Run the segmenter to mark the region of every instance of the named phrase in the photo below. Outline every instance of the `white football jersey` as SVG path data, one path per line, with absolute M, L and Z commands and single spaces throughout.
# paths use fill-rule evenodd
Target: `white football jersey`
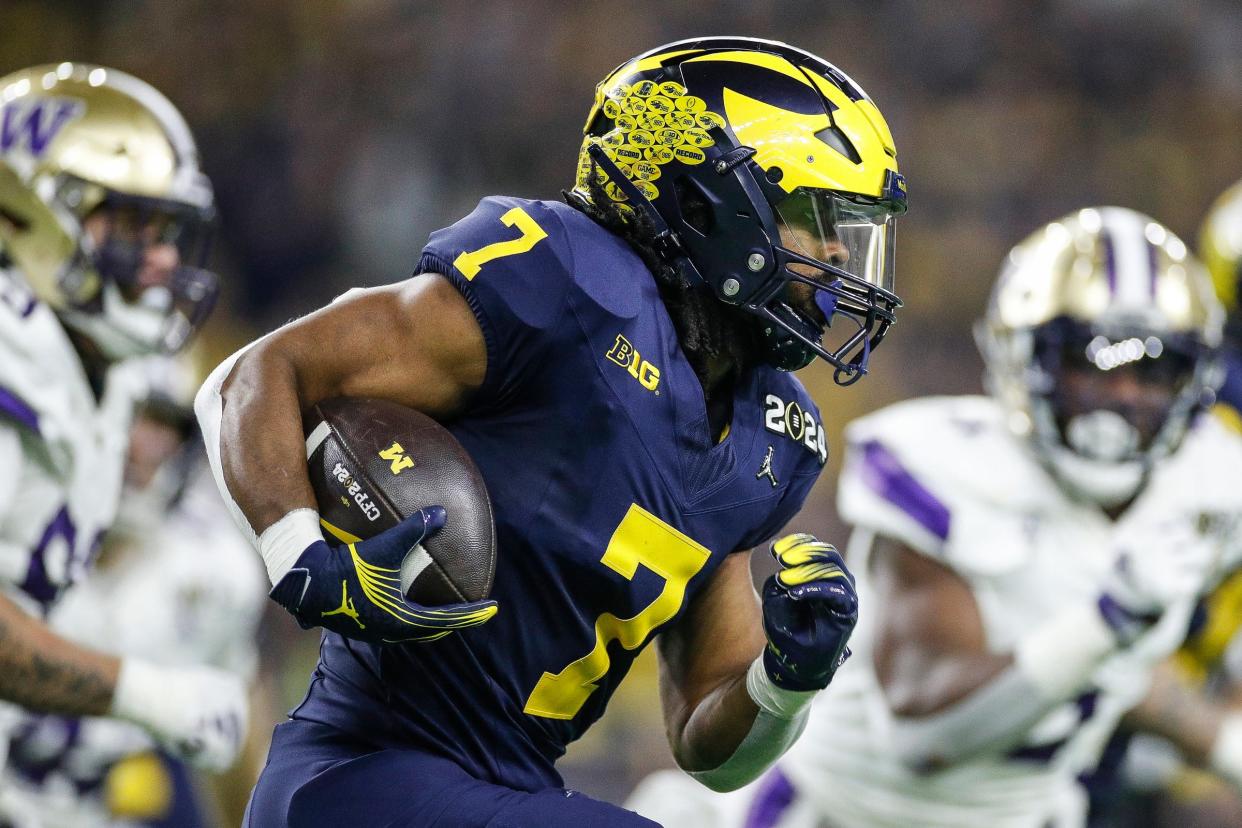
M 96 400 L 80 360 L 59 320 L 48 306 L 34 299 L 19 277 L 0 268 L 0 468 L 5 469 L 0 481 L 0 588 L 32 614 L 42 614 L 68 585 L 81 578 L 117 510 L 132 414 L 144 384 L 137 372 L 123 364 L 109 370 L 101 400 Z
M 1092 504 L 1072 500 L 1051 478 L 1024 443 L 1009 433 L 999 404 L 986 397 L 927 398 L 903 403 L 856 421 L 847 430 L 848 451 L 839 487 L 839 513 L 855 527 L 846 558 L 859 583 L 861 618 L 850 644 L 855 654 L 815 702 L 807 731 L 781 762 L 801 801 L 809 801 L 837 828 L 892 826 L 1023 828 L 1081 825 L 1086 809 L 1075 777 L 1093 768 L 1123 713 L 1143 699 L 1153 666 L 1174 651 L 1183 638 L 1192 606 L 1173 608 L 1142 640 L 1106 659 L 1082 694 L 1050 711 L 1017 746 L 1001 755 L 980 756 L 935 773 L 918 774 L 904 766 L 891 746 L 892 717 L 873 670 L 873 619 L 885 609 L 873 602 L 866 576 L 873 537 L 886 534 L 952 569 L 971 586 L 991 651 L 1011 652 L 1020 639 L 1066 607 L 1095 599 L 1112 565 L 1119 531 L 1186 520 L 1205 532 L 1224 532 L 1242 513 L 1242 442 L 1211 417 L 1200 417 L 1178 452 L 1155 468 L 1146 488 L 1116 524 Z
M 0 268 L 0 470 L 0 591 L 32 615 L 42 618 L 66 587 L 82 577 L 117 511 L 133 409 L 145 386 L 139 373 L 122 363 L 108 372 L 102 397 L 97 400 L 66 331 L 49 307 L 35 299 L 17 273 Z M 4 756 L 5 735 L 21 709 L 0 702 L 0 762 Z
M 168 518 L 139 539 L 109 540 L 104 557 L 86 580 L 73 587 L 53 609 L 48 622 L 61 635 L 101 651 L 138 657 L 165 666 L 211 665 L 250 678 L 256 669 L 255 635 L 266 593 L 266 577 L 257 556 L 233 526 L 204 467 L 204 474 Z M 0 813 L 19 828 L 80 828 L 110 824 L 101 796 L 100 783 L 118 760 L 153 749 L 153 742 L 141 727 L 114 719 L 26 715 L 15 729 L 8 764 L 0 778 Z

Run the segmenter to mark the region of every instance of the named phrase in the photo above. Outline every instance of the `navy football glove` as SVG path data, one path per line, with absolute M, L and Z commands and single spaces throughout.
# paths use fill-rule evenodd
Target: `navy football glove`
M 319 626 L 346 637 L 374 643 L 433 641 L 460 629 L 476 626 L 489 620 L 498 610 L 495 600 L 427 607 L 408 601 L 401 588 L 401 565 L 420 543 L 444 526 L 446 515 L 443 507 L 433 506 L 415 513 L 403 522 L 370 539 L 334 548 L 321 540 L 311 544 L 269 594 L 296 618 L 303 629 Z
M 857 620 L 857 598 L 853 578 L 835 547 L 808 534 L 792 534 L 772 542 L 771 551 L 782 568 L 765 582 L 762 597 L 763 622 L 768 641 L 763 657 L 765 671 L 777 687 L 796 691 L 818 690 L 827 686 L 838 668 L 850 654 L 846 645 Z

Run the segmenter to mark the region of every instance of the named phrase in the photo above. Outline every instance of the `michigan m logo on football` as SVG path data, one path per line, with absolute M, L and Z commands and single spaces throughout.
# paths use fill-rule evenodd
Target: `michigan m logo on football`
M 395 476 L 405 469 L 415 467 L 415 461 L 410 457 L 404 453 L 404 449 L 398 442 L 394 441 L 390 447 L 379 452 L 378 456 L 382 459 L 390 461 L 390 471 Z
M 623 335 L 618 334 L 614 345 L 605 355 L 607 359 L 627 369 L 628 373 L 637 380 L 643 388 L 656 393 L 660 379 L 660 370 L 649 362 L 643 359 L 641 355 Z

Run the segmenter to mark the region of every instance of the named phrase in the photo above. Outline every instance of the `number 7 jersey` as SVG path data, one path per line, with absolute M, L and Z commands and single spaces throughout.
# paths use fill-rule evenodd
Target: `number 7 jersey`
M 625 243 L 578 211 L 559 203 L 488 197 L 469 217 L 432 235 L 419 270 L 443 275 L 457 287 L 475 313 L 487 347 L 487 375 L 462 417 L 446 424 L 475 460 L 492 496 L 499 545 L 495 589 L 500 613 L 486 624 L 427 645 L 368 646 L 326 632 L 316 679 L 294 717 L 324 722 L 381 747 L 415 747 L 448 756 L 481 779 L 529 791 L 561 783 L 552 763 L 600 714 L 637 653 L 695 597 L 727 555 L 768 541 L 798 511 L 828 454 L 817 410 L 796 378 L 763 366 L 742 377 L 736 386 L 732 422 L 722 440 L 710 435 L 701 385 L 684 355 L 652 274 Z

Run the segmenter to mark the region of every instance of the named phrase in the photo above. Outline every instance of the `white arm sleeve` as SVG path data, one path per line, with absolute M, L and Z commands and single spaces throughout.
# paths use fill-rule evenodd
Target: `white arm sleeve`
M 808 706 L 818 691 L 791 691 L 776 687 L 767 676 L 760 655 L 748 668 L 746 685 L 748 693 L 759 709 L 751 728 L 730 757 L 718 767 L 707 770 L 690 772 L 689 775 L 713 791 L 722 792 L 733 791 L 755 780 L 781 756 L 797 739 L 805 729 L 809 715 Z
M 237 361 L 254 343 L 233 354 L 214 369 L 197 393 L 194 402 L 194 408 L 204 443 L 213 478 L 233 520 L 247 540 L 257 549 L 258 541 L 256 533 L 229 492 L 225 482 L 220 457 L 220 436 L 223 404 L 221 389 Z
M 894 747 L 904 763 L 915 770 L 930 771 L 982 754 L 1006 749 L 1019 743 L 1033 725 L 1052 709 L 1072 697 L 1088 682 L 1098 666 L 1117 648 L 1117 640 L 1093 603 L 1068 608 L 1025 637 L 1015 648 L 1013 665 L 964 699 L 945 710 L 926 717 L 895 717 L 893 731 Z

